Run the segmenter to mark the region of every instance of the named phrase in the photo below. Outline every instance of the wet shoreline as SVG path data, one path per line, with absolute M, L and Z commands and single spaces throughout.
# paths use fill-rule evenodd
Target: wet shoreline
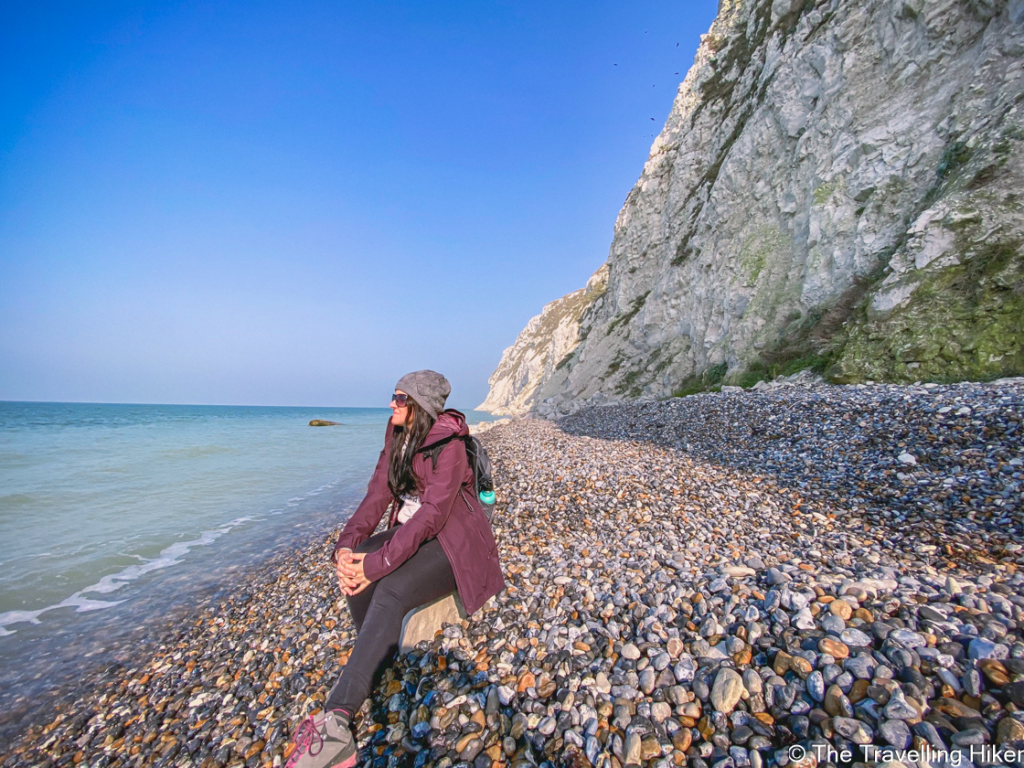
M 112 671 L 147 657 L 169 637 L 216 601 L 229 598 L 241 583 L 246 583 L 261 571 L 291 557 L 292 550 L 329 531 L 349 514 L 354 504 L 347 489 L 325 498 L 322 507 L 298 519 L 269 518 L 275 523 L 288 522 L 285 528 L 265 521 L 220 542 L 216 547 L 194 550 L 186 561 L 158 574 L 154 580 L 134 583 L 120 595 L 120 605 L 80 614 L 68 609 L 47 614 L 39 624 L 24 624 L 0 641 L 3 665 L 0 675 L 0 743 L 10 743 L 29 726 L 54 717 L 49 710 L 84 691 L 86 695 L 94 690 L 98 679 L 106 679 Z

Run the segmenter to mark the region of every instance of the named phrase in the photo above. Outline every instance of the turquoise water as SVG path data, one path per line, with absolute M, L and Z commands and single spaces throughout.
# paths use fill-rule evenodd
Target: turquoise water
M 257 526 L 281 527 L 299 515 L 325 512 L 318 498 L 326 493 L 335 499 L 365 482 L 381 442 L 388 409 L 333 409 L 0 403 L 0 634 L 7 635 L 58 610 L 82 612 L 109 608 L 125 599 L 123 593 L 134 581 L 158 581 L 160 572 L 183 563 L 195 548 L 218 545 L 229 551 L 231 533 Z M 341 427 L 309 428 L 312 417 L 339 421 Z
M 210 588 L 276 547 L 299 546 L 344 521 L 360 500 L 383 440 L 389 409 L 20 403 L 0 402 L 0 662 L 16 660 L 22 677 L 37 664 L 58 665 L 69 638 L 74 638 L 78 654 L 89 635 L 125 631 L 175 601 L 188 600 L 189 591 Z M 310 419 L 336 420 L 341 426 L 309 428 Z M 470 413 L 470 422 L 491 418 L 486 414 Z M 105 635 L 96 647 L 110 646 Z

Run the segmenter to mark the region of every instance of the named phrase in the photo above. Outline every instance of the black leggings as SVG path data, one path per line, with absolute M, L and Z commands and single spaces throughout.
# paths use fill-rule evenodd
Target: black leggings
M 326 710 L 343 709 L 351 715 L 357 712 L 369 695 L 376 677 L 398 646 L 402 622 L 407 612 L 456 590 L 453 570 L 437 538 L 424 542 L 412 557 L 379 581 L 372 582 L 361 592 L 347 598 L 350 611 L 358 632 L 357 640 L 340 678 L 327 698 Z M 394 527 L 371 537 L 355 548 L 354 552 L 373 552 L 382 547 L 399 529 Z

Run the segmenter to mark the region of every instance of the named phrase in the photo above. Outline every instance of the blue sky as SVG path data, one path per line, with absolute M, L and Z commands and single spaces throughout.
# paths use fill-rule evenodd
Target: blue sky
M 429 366 L 446 374 L 454 385 L 450 405 L 469 409 L 482 401 L 502 351 L 544 304 L 580 287 L 606 257 L 616 215 L 641 169 L 718 4 L 713 2 L 441 3 L 4 3 L 0 10 L 0 321 L 0 400 L 382 406 L 402 373 Z

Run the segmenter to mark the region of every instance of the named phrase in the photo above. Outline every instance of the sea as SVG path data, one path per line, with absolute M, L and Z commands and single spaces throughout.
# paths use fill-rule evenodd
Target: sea
M 0 402 L 0 729 L 38 718 L 38 704 L 57 691 L 65 691 L 130 646 L 137 646 L 162 619 L 186 612 L 269 557 L 306 545 L 345 522 L 360 501 L 382 446 L 389 408 L 331 408 Z M 465 411 L 470 424 L 492 419 L 488 413 Z M 336 421 L 336 426 L 310 427 L 313 419 Z

